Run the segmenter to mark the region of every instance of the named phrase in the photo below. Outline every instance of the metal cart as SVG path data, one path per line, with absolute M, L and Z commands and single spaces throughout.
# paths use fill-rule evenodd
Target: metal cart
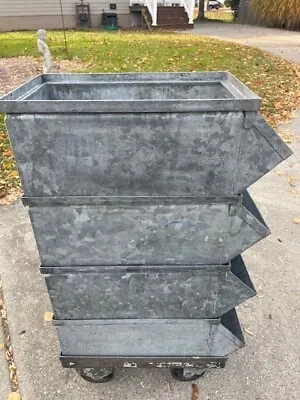
M 54 311 L 56 325 L 61 347 L 61 362 L 64 367 L 78 369 L 84 378 L 93 382 L 104 382 L 113 378 L 114 367 L 129 368 L 170 368 L 174 379 L 189 381 L 201 376 L 206 368 L 224 367 L 229 354 L 245 344 L 234 307 L 256 294 L 240 254 L 270 233 L 246 189 L 292 153 L 259 113 L 260 99 L 228 72 L 204 73 L 111 74 L 48 74 L 39 76 L 0 99 L 0 111 L 7 113 L 6 122 L 24 191 L 23 204 L 28 207 L 41 261 L 41 272 L 45 278 Z

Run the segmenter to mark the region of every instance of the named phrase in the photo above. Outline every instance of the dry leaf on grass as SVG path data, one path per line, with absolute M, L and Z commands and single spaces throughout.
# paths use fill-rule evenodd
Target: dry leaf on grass
M 298 224 L 300 224 L 300 217 L 297 217 L 293 218 L 293 223 Z
M 192 395 L 191 400 L 199 400 L 199 390 L 197 384 L 192 384 Z
M 12 392 L 8 394 L 7 400 L 21 400 L 21 396 L 20 393 L 16 392 Z
M 44 316 L 44 320 L 47 322 L 51 322 L 53 318 L 53 313 L 51 312 L 47 312 L 49 311 L 45 312 Z

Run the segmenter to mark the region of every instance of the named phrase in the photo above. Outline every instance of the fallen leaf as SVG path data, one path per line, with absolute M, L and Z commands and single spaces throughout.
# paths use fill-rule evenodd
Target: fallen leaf
M 291 143 L 293 142 L 293 138 L 294 138 L 292 134 L 288 131 L 283 131 L 279 132 L 279 133 L 281 137 L 285 143 Z
M 296 195 L 299 194 L 297 190 L 294 188 L 292 188 L 288 190 L 289 193 L 296 194 Z
M 199 390 L 197 384 L 192 384 L 192 395 L 191 400 L 199 400 Z
M 298 224 L 300 224 L 300 218 L 298 217 L 294 218 L 293 219 L 293 223 Z
M 288 175 L 288 182 L 290 186 L 295 187 L 296 185 L 296 177 L 294 175 L 290 175 L 289 177 Z
M 47 322 L 51 322 L 53 318 L 53 313 L 51 312 L 47 312 L 49 311 L 45 312 L 44 316 L 44 320 Z
M 9 366 L 9 370 L 16 370 L 16 366 L 14 362 L 12 361 L 10 365 Z
M 287 173 L 283 170 L 276 170 L 275 173 L 279 176 L 285 176 L 286 174 Z
M 3 350 L 5 346 L 3 345 L 5 344 L 0 343 L 0 350 Z
M 12 392 L 8 394 L 7 400 L 21 400 L 21 396 L 20 393 L 16 392 Z
M 10 176 L 13 177 L 18 177 L 18 172 L 15 170 L 14 170 L 10 172 Z
M 254 334 L 250 331 L 248 329 L 244 328 L 244 331 L 251 336 L 254 336 Z
M 6 157 L 12 157 L 13 155 L 12 149 L 10 147 L 6 149 L 4 153 Z

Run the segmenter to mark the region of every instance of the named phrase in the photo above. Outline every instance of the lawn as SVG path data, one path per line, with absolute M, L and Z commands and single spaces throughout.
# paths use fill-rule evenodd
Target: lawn
M 232 23 L 233 21 L 233 14 L 231 10 L 227 8 L 222 8 L 224 9 L 214 10 L 213 10 L 205 12 L 205 18 L 209 19 L 209 20 L 227 23 Z
M 211 39 L 182 34 L 167 32 L 158 32 L 104 33 L 96 31 L 87 32 L 69 31 L 67 35 L 69 52 L 66 54 L 63 47 L 63 32 L 49 32 L 49 45 L 55 60 L 68 59 L 77 59 L 80 72 L 131 72 L 154 71 L 209 71 L 228 70 L 263 98 L 262 112 L 272 125 L 289 118 L 293 110 L 299 103 L 300 88 L 299 69 L 293 64 L 251 48 Z M 0 119 L 0 197 L 7 195 L 10 191 L 19 186 L 18 176 L 14 164 L 11 149 L 5 131 L 3 119 Z M 39 56 L 36 47 L 35 33 L 31 32 L 0 34 L 0 57 Z
M 218 10 L 215 10 L 205 11 L 205 18 L 208 20 L 217 22 L 232 23 L 233 21 L 233 14 L 230 8 L 222 8 Z M 199 9 L 195 7 L 194 12 L 194 20 L 197 18 Z

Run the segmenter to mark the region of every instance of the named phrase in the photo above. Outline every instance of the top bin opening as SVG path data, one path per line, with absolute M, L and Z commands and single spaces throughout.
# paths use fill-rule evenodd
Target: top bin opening
M 142 100 L 197 99 L 223 99 L 234 98 L 233 94 L 220 82 L 209 82 L 198 81 L 194 82 L 130 82 L 88 83 L 67 84 L 61 83 L 45 83 L 23 99 L 32 100 L 105 100 L 109 101 L 128 100 Z
M 0 99 L 0 112 L 17 114 L 44 113 L 145 113 L 170 112 L 218 112 L 259 111 L 261 99 L 228 72 L 194 72 L 192 73 L 142 73 L 120 74 L 48 74 L 40 75 Z

